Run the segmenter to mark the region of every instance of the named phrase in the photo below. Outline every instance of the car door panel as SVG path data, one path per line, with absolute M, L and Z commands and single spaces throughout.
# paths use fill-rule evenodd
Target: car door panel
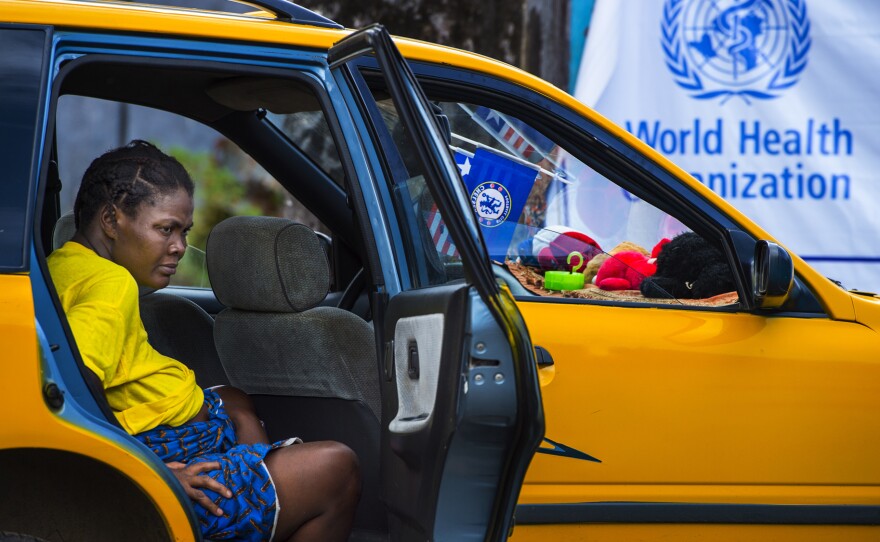
M 873 411 L 875 385 L 880 379 L 880 365 L 872 359 L 878 347 L 876 333 L 860 324 L 819 318 L 801 318 L 706 311 L 519 302 L 535 341 L 554 355 L 553 375 L 542 377 L 544 403 L 548 414 L 548 437 L 599 458 L 599 464 L 540 453 L 532 463 L 523 494 L 523 502 L 662 502 L 835 504 L 880 501 L 880 470 L 870 467 L 880 450 L 880 423 Z
M 420 89 L 384 29 L 375 25 L 346 38 L 330 50 L 330 64 L 339 83 L 349 89 L 351 108 L 373 121 L 365 130 L 365 147 L 379 145 L 377 179 L 388 179 L 384 185 L 364 176 L 359 185 L 372 216 L 372 234 L 388 240 L 376 243 L 395 247 L 396 270 L 385 284 L 387 291 L 374 293 L 382 383 L 382 484 L 392 538 L 422 540 L 503 539 L 507 536 L 522 476 L 543 430 L 533 353 L 526 330 L 509 293 L 499 291 L 460 186 L 455 169 Z M 449 279 L 448 266 L 439 261 L 415 206 L 425 198 L 410 199 L 421 181 L 435 203 L 434 212 L 442 214 L 460 256 L 458 279 Z M 413 143 L 414 157 L 406 166 L 375 101 L 376 97 L 363 78 L 361 70 L 367 52 L 374 54 L 402 127 Z M 422 173 L 409 172 L 407 167 L 421 169 Z

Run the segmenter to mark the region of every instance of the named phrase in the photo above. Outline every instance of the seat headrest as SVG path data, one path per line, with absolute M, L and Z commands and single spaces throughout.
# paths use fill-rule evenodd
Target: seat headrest
M 301 312 L 315 306 L 323 300 L 329 290 L 329 268 L 325 254 L 314 231 L 305 226 L 282 217 L 230 217 L 215 226 L 209 236 L 206 249 L 209 279 L 219 301 L 228 307 L 243 310 L 267 312 Z
M 52 249 L 55 250 L 61 247 L 68 241 L 72 239 L 76 231 L 74 216 L 73 212 L 71 211 L 62 215 L 56 222 L 53 231 L 53 236 Z

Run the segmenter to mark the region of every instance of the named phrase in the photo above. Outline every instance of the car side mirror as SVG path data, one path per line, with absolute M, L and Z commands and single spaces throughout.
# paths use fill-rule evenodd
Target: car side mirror
M 752 269 L 753 299 L 755 306 L 761 309 L 772 309 L 781 307 L 788 298 L 792 290 L 794 282 L 794 272 L 792 259 L 786 250 L 775 243 L 763 240 L 757 242 L 752 263 Z

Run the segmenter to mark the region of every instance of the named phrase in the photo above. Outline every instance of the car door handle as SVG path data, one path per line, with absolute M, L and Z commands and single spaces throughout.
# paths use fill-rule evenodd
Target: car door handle
M 539 367 L 543 367 L 550 366 L 554 365 L 554 361 L 550 353 L 544 348 L 540 346 L 535 345 L 534 347 L 536 355 L 536 363 Z
M 410 342 L 408 345 L 408 349 L 407 372 L 410 379 L 414 380 L 418 380 L 420 375 L 418 345 L 414 342 Z

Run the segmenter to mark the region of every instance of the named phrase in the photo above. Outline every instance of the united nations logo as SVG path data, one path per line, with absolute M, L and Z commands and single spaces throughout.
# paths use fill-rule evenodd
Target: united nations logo
M 485 227 L 495 227 L 503 223 L 507 218 L 511 208 L 511 198 L 509 192 L 504 186 L 498 183 L 489 181 L 479 185 L 471 192 L 471 204 L 476 214 L 481 225 Z
M 720 98 L 722 103 L 735 96 L 740 97 L 747 103 L 752 99 L 767 99 L 779 97 L 780 93 L 796 84 L 799 76 L 807 64 L 807 54 L 811 45 L 809 20 L 807 16 L 805 0 L 666 0 L 662 20 L 662 47 L 666 57 L 666 64 L 679 86 L 692 93 L 692 97 L 699 99 Z

